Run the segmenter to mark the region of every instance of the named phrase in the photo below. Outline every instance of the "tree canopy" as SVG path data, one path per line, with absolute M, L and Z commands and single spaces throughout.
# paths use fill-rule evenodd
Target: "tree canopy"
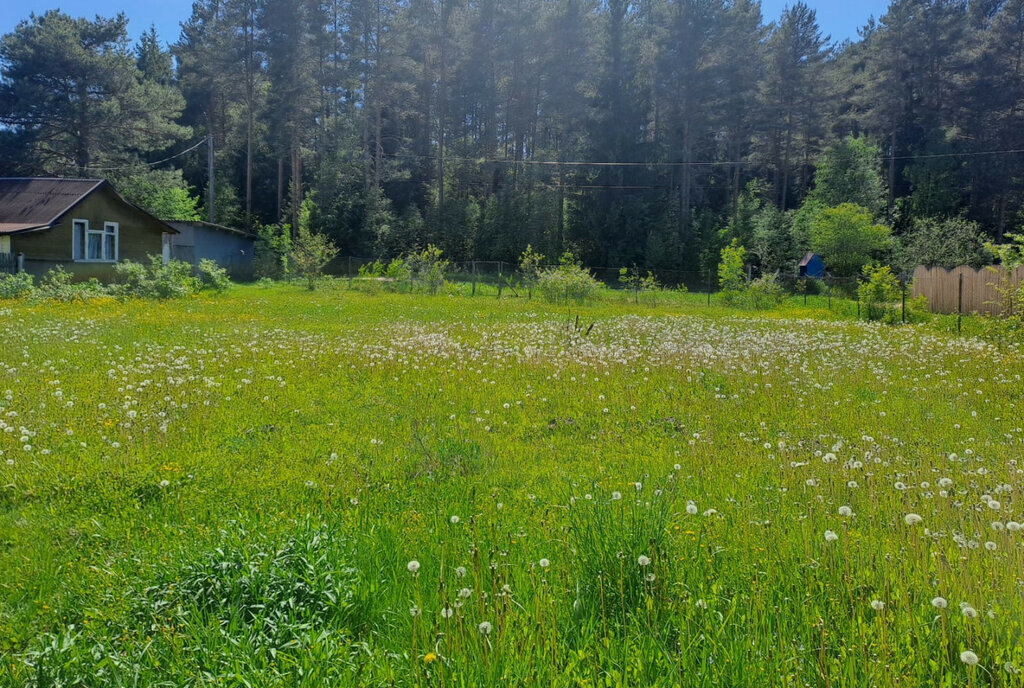
M 133 47 L 126 40 L 126 17 L 75 19 L 56 11 L 28 18 L 0 41 L 0 159 L 8 169 L 28 173 L 124 176 L 140 164 L 181 171 L 188 188 L 207 187 L 206 149 L 183 153 L 207 136 L 214 138 L 218 220 L 248 225 L 297 224 L 303 198 L 317 198 L 309 223 L 351 256 L 387 257 L 433 243 L 454 259 L 517 260 L 528 245 L 549 256 L 573 250 L 587 265 L 713 271 L 723 245 L 738 237 L 765 268 L 793 271 L 819 209 L 854 204 L 907 241 L 920 218 L 963 217 L 996 241 L 1023 220 L 1024 124 L 1024 0 L 897 0 L 853 42 L 835 43 L 822 33 L 813 9 L 796 1 L 777 17 L 764 17 L 756 0 L 478 0 L 197 0 L 169 50 L 151 30 Z

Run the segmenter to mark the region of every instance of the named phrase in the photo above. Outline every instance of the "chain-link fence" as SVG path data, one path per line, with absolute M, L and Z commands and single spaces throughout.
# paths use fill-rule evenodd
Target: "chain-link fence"
M 886 292 L 884 303 L 862 303 L 858 289 L 866 280 L 859 277 L 833 277 L 813 278 L 782 274 L 771 275 L 775 283 L 767 289 L 770 297 L 802 300 L 804 305 L 828 309 L 852 317 L 877 317 L 876 309 L 883 309 L 885 319 L 909 322 L 914 314 L 923 311 L 956 316 L 959 331 L 963 314 L 1005 314 L 1014 305 L 1005 298 L 1005 290 L 1017 288 L 1024 277 L 1024 268 L 1010 275 L 987 269 L 958 268 L 953 270 L 919 268 L 913 275 L 894 275 L 895 282 Z M 704 297 L 706 305 L 742 303 L 756 297 L 758 289 L 745 289 L 746 297 L 733 300 L 721 288 L 716 271 L 687 271 L 664 269 L 639 269 L 640 277 L 654 277 L 641 290 L 634 281 L 623 278 L 622 268 L 588 266 L 587 271 L 606 287 L 624 292 L 634 291 L 636 299 L 661 292 L 686 292 Z M 450 261 L 444 279 L 457 286 L 460 293 L 471 296 L 525 297 L 531 294 L 518 266 L 510 261 Z M 353 281 L 360 277 L 360 267 L 374 263 L 373 259 L 348 256 L 335 259 L 326 269 L 327 274 Z M 745 276 L 747 286 L 753 286 L 762 275 L 751 266 Z M 411 281 L 404 289 L 413 289 Z

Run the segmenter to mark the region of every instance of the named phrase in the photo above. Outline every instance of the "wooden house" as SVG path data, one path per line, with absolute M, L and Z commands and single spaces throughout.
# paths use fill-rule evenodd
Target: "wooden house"
M 108 181 L 101 180 L 44 178 L 0 178 L 0 252 L 7 257 L 0 260 L 0 269 L 13 265 L 35 275 L 41 275 L 60 265 L 78 279 L 93 277 L 110 279 L 114 263 L 125 260 L 148 262 L 151 256 L 161 256 L 166 262 L 170 257 L 170 238 L 177 230 L 122 198 Z

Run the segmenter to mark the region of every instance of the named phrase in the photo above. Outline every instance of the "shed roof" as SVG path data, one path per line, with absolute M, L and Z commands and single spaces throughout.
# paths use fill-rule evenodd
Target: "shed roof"
M 800 263 L 800 267 L 807 267 L 811 261 L 818 256 L 817 254 L 812 252 L 808 252 L 804 257 Z
M 176 229 L 179 229 L 184 226 L 208 228 L 217 231 L 239 235 L 248 238 L 255 238 L 256 234 L 252 232 L 244 230 L 204 221 L 168 219 L 164 221 Z
M 32 178 L 0 178 L 0 234 L 9 234 L 52 226 L 77 203 L 94 190 L 106 182 L 102 180 Z

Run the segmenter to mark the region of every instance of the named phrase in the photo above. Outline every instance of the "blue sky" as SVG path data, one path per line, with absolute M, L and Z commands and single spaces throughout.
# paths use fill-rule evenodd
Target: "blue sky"
M 27 18 L 31 12 L 42 13 L 50 9 L 59 8 L 69 14 L 79 16 L 112 15 L 123 10 L 130 19 L 129 30 L 134 39 L 151 25 L 155 25 L 164 40 L 170 42 L 178 37 L 180 23 L 190 15 L 192 0 L 154 0 L 132 3 L 114 0 L 3 0 L 0 4 L 0 33 L 7 33 L 22 19 Z M 817 10 L 819 23 L 825 33 L 837 41 L 847 38 L 856 39 L 858 28 L 864 25 L 869 17 L 882 15 L 890 0 L 806 0 L 809 5 Z M 766 20 L 776 19 L 787 4 L 792 4 L 793 0 L 761 0 Z

